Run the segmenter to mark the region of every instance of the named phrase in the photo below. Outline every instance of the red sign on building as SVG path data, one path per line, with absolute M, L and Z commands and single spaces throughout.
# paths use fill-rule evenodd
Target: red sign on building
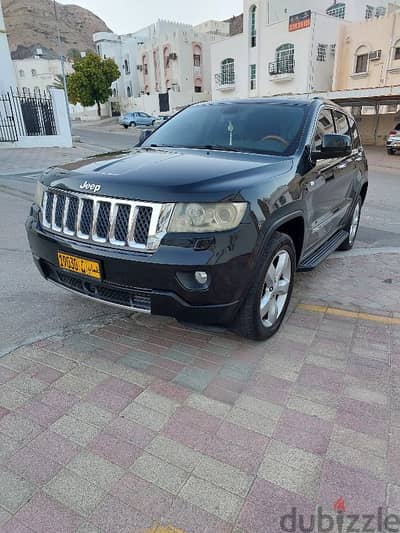
M 311 10 L 310 10 L 297 14 L 293 15 L 289 17 L 289 32 L 291 32 L 306 28 L 311 26 Z

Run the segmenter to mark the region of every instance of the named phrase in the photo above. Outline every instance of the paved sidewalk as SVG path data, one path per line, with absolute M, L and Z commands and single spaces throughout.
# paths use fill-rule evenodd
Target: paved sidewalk
M 177 531 L 207 533 L 280 533 L 280 517 L 289 514 L 294 506 L 307 525 L 318 504 L 335 518 L 332 505 L 342 497 L 348 513 L 400 512 L 400 255 L 349 253 L 329 260 L 313 273 L 299 275 L 291 313 L 279 334 L 266 343 L 249 342 L 221 329 L 185 326 L 169 319 L 133 314 L 87 333 L 82 332 L 63 338 L 51 338 L 20 349 L 0 359 L 0 520 L 2 533 L 111 532 Z

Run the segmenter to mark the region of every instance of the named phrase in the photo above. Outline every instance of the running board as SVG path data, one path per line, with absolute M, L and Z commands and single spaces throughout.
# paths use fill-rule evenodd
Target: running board
M 313 270 L 317 266 L 332 253 L 345 241 L 349 234 L 347 231 L 342 230 L 335 234 L 319 248 L 311 255 L 304 259 L 298 266 L 297 271 L 301 272 L 305 272 Z

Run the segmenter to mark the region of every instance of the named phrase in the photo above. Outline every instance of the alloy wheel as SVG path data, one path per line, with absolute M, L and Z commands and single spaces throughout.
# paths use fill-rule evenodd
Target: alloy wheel
M 287 300 L 291 281 L 292 271 L 291 258 L 289 254 L 286 250 L 280 250 L 273 259 L 267 271 L 262 290 L 260 302 L 260 314 L 264 327 L 272 327 L 279 318 L 283 311 Z
M 360 203 L 358 202 L 354 210 L 354 211 L 350 227 L 349 236 L 349 243 L 351 244 L 354 240 L 356 236 L 360 220 L 360 214 L 361 210 Z

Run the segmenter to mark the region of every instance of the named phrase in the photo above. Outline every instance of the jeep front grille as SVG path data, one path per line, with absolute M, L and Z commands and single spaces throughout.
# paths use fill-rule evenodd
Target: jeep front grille
M 144 252 L 155 252 L 167 230 L 168 225 L 174 206 L 170 203 L 166 204 L 127 200 L 67 192 L 56 189 L 47 189 L 44 194 L 40 218 L 42 226 L 49 231 L 63 235 L 69 238 L 120 248 L 127 248 Z

